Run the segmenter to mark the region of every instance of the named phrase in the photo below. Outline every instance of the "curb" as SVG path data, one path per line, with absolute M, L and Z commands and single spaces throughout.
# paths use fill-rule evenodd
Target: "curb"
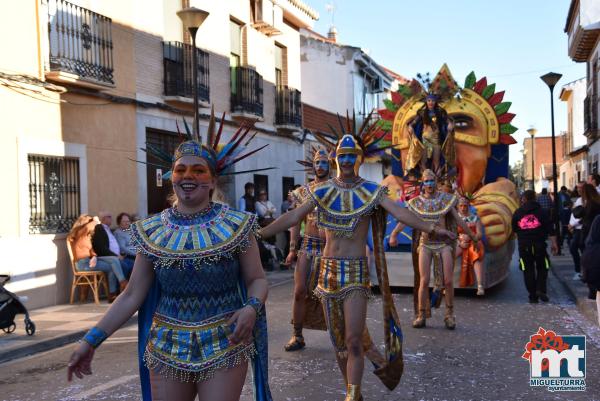
M 564 275 L 559 273 L 554 269 L 550 269 L 553 275 L 561 284 L 575 304 L 581 314 L 595 325 L 598 324 L 598 319 L 595 305 L 591 305 L 591 301 L 588 301 L 587 294 L 588 291 L 587 286 L 584 288 L 574 288 L 572 283 Z M 581 285 L 585 285 L 583 282 Z
M 19 347 L 0 353 L 0 364 L 13 360 L 61 347 L 68 344 L 77 342 L 86 334 L 87 330 L 80 330 L 75 332 L 70 332 Z M 268 288 L 274 288 L 288 283 L 293 280 L 293 276 L 291 277 L 278 277 L 268 284 Z M 121 327 L 126 327 L 137 323 L 137 314 L 131 318 Z
M 0 364 L 24 357 L 58 348 L 68 344 L 78 342 L 86 334 L 87 330 L 78 330 L 80 331 L 70 332 L 52 337 L 44 340 L 23 346 L 14 348 L 0 354 Z M 137 324 L 137 315 L 128 320 L 122 327 L 127 327 L 134 324 Z

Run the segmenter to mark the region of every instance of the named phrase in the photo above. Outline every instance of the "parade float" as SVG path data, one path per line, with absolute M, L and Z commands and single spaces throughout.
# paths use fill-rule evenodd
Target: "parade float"
M 377 123 L 384 130 L 388 132 L 387 139 L 395 146 L 391 153 L 392 174 L 387 176 L 382 183 L 390 188 L 390 196 L 402 205 L 419 193 L 420 187 L 418 180 L 423 165 L 418 161 L 425 150 L 414 133 L 415 121 L 419 115 L 419 111 L 425 109 L 425 98 L 434 93 L 438 103 L 452 123 L 452 128 L 439 139 L 442 153 L 438 174 L 444 185 L 469 199 L 473 210 L 479 217 L 484 227 L 484 284 L 487 289 L 499 283 L 507 277 L 515 245 L 511 225 L 511 218 L 518 205 L 516 186 L 508 179 L 509 167 L 509 145 L 516 143 L 511 135 L 518 129 L 510 124 L 515 115 L 508 112 L 511 103 L 504 101 L 504 91 L 497 92 L 495 83 L 488 83 L 486 77 L 478 79 L 473 71 L 468 75 L 462 87 L 454 80 L 446 64 L 432 80 L 414 80 L 400 86 L 385 103 L 385 109 L 378 111 L 381 118 Z M 414 275 L 411 267 L 418 256 L 412 245 L 412 231 L 407 227 L 397 235 L 398 246 L 389 246 L 389 237 L 397 222 L 389 215 L 385 242 L 391 286 L 414 286 Z M 456 259 L 455 288 L 466 287 L 460 284 L 461 260 Z

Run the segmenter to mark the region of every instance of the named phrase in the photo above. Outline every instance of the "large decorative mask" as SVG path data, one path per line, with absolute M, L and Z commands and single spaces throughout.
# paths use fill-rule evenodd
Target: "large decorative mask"
M 517 129 L 510 124 L 515 115 L 507 112 L 511 103 L 503 101 L 504 91 L 496 92 L 495 84 L 488 84 L 485 77 L 477 81 L 473 72 L 465 80 L 464 88 L 460 88 L 453 78 L 448 68 L 445 64 L 431 83 L 434 92 L 446 93 L 438 99 L 439 105 L 446 110 L 448 116 L 454 123 L 454 139 L 456 143 L 456 157 L 459 175 L 458 180 L 459 186 L 463 192 L 472 193 L 482 186 L 493 145 L 502 144 L 509 145 L 516 142 L 511 136 Z M 427 92 L 417 81 L 401 86 L 399 91 L 393 93 L 389 108 L 379 111 L 383 119 L 387 121 L 392 132 L 393 142 L 402 151 L 402 160 L 407 160 L 410 138 L 409 127 L 427 99 Z

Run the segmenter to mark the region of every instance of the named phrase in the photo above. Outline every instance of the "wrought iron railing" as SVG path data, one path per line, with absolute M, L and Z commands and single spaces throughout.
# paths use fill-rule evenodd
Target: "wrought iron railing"
M 72 73 L 77 75 L 81 78 L 91 79 L 105 83 L 114 84 L 113 73 L 113 47 L 111 30 L 112 20 L 109 18 L 63 0 L 48 0 L 48 22 L 50 57 L 50 69 Z
M 263 116 L 263 81 L 262 76 L 252 69 L 244 67 L 231 67 L 231 107 L 233 113 L 250 113 L 259 116 Z
M 29 171 L 29 191 L 30 211 L 29 230 L 30 234 L 51 233 L 67 233 L 80 213 L 81 208 L 80 201 L 79 159 L 36 155 L 28 155 Z
M 193 98 L 193 46 L 179 42 L 163 42 L 163 49 L 164 75 L 164 91 L 166 96 L 179 96 Z M 199 100 L 208 102 L 210 101 L 209 78 L 209 54 L 201 49 L 196 49 L 198 60 L 198 92 Z
M 296 89 L 290 88 L 286 86 L 276 88 L 276 125 L 289 125 L 299 127 L 302 125 L 301 103 L 301 92 Z

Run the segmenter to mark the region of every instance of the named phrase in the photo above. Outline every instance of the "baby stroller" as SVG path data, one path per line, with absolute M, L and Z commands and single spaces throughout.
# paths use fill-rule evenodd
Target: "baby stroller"
M 35 324 L 30 320 L 28 311 L 21 301 L 18 296 L 10 292 L 3 287 L 5 283 L 10 280 L 10 276 L 6 275 L 0 275 L 0 328 L 6 333 L 11 333 L 15 331 L 16 327 L 14 319 L 16 314 L 25 314 L 25 329 L 28 335 L 33 335 L 36 329 Z

